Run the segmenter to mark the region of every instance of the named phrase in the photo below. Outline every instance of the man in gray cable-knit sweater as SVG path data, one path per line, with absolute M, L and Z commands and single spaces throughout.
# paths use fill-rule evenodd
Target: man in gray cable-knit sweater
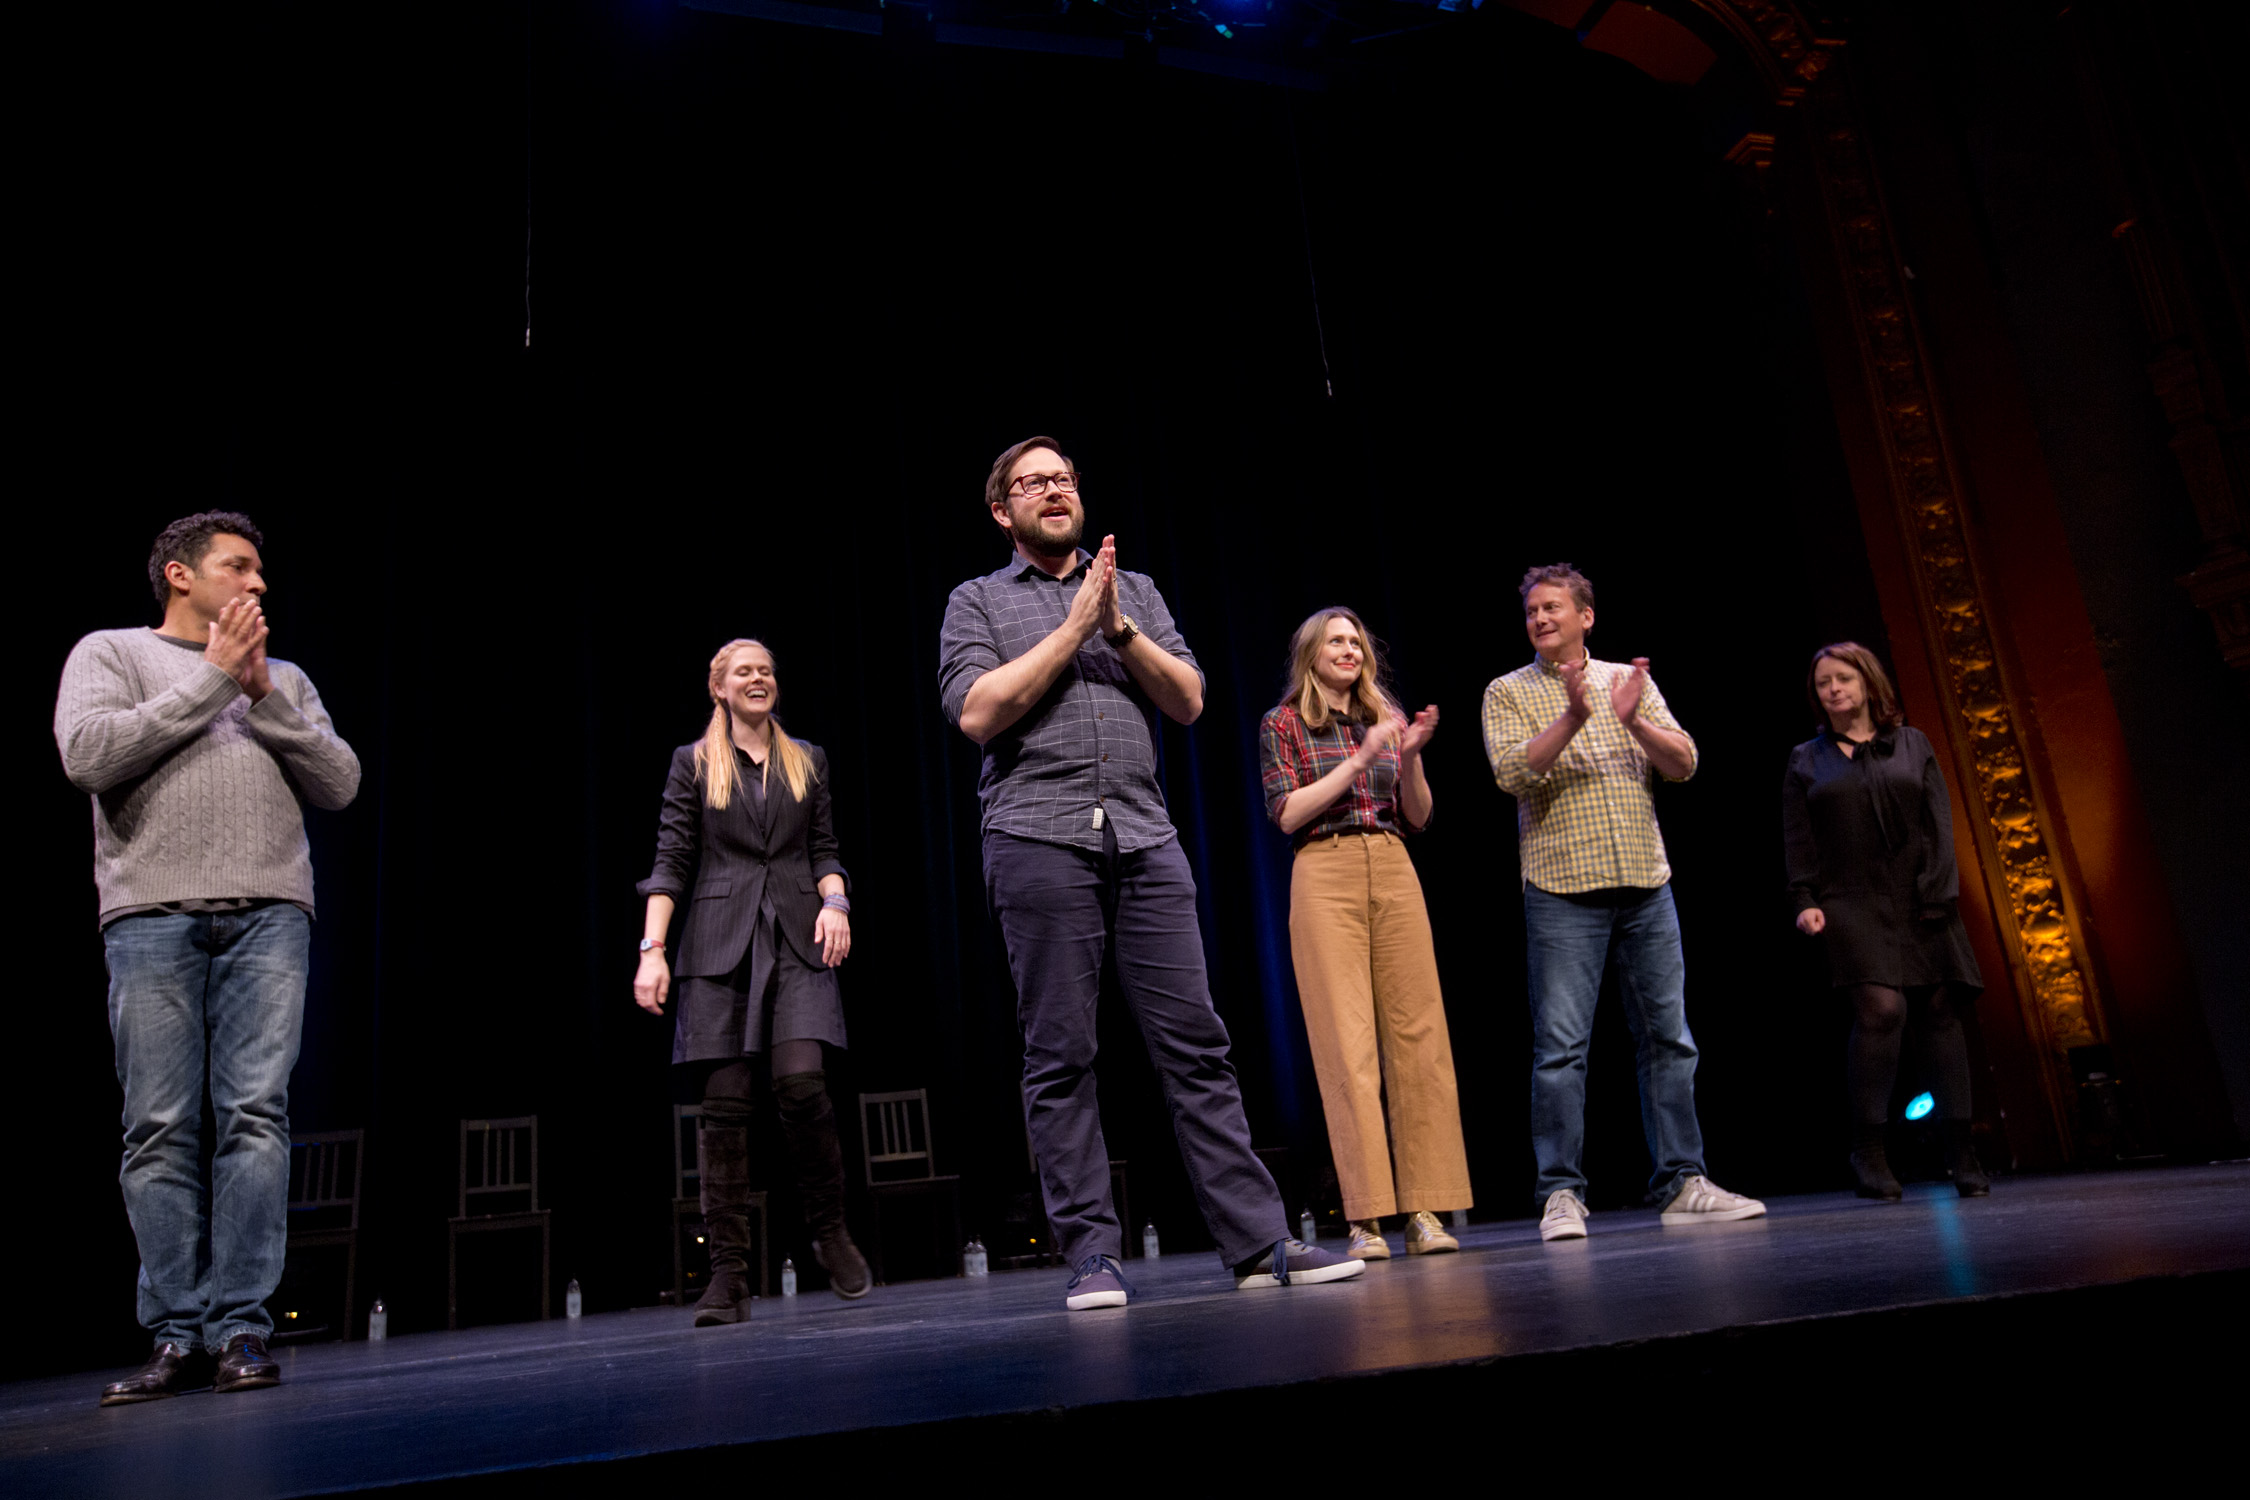
M 149 1400 L 207 1386 L 224 1392 L 278 1384 L 279 1370 L 264 1348 L 286 1249 L 288 1158 L 287 1086 L 301 1036 L 313 885 L 302 803 L 338 810 L 353 800 L 361 770 L 302 670 L 267 656 L 260 532 L 244 515 L 212 511 L 175 521 L 155 541 L 148 574 L 164 619 L 156 629 L 99 630 L 79 641 L 65 664 L 55 716 L 55 734 L 69 781 L 92 795 L 99 919 L 110 975 L 109 1011 L 124 1102 L 123 1196 L 142 1260 L 137 1313 L 156 1340 L 155 1354 L 137 1374 L 104 1389 L 104 1406 Z M 199 1153 L 208 1130 L 212 1157 L 207 1175 Z

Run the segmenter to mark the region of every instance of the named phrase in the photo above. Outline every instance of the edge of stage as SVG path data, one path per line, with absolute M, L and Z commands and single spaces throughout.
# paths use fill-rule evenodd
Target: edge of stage
M 1466 1230 L 1461 1254 L 1377 1262 L 1357 1282 L 1245 1294 L 1204 1254 L 1126 1264 L 1139 1295 L 1129 1310 L 1067 1314 L 1054 1269 L 885 1287 L 856 1305 L 823 1294 L 760 1301 L 750 1324 L 699 1331 L 669 1308 L 279 1351 L 286 1381 L 279 1390 L 98 1409 L 99 1374 L 79 1373 L 0 1386 L 0 1480 L 9 1496 L 223 1494 L 230 1499 L 355 1490 L 530 1494 L 571 1478 L 642 1484 L 834 1474 L 844 1484 L 909 1464 L 961 1480 L 1057 1487 L 1113 1464 L 1174 1465 L 1184 1481 L 1208 1470 L 1194 1445 L 1223 1442 L 1247 1465 L 1350 1462 L 1355 1447 L 1384 1478 L 1440 1457 L 1523 1463 L 1545 1442 L 1583 1458 L 1698 1433 L 1712 1455 L 1768 1454 L 1821 1418 L 1844 1458 L 1856 1411 L 1902 1442 L 1899 1413 L 1989 1432 L 2018 1400 L 2051 1428 L 2083 1373 L 2099 1380 L 2103 1418 L 2131 1408 L 2156 1417 L 2225 1391 L 2209 1342 L 2250 1300 L 2250 1162 L 2000 1181 L 1988 1200 L 1959 1200 L 1945 1184 L 1913 1186 L 1900 1206 L 1834 1194 L 1774 1200 L 1765 1220 L 1666 1229 L 1652 1212 L 1596 1214 L 1589 1240 L 1543 1245 L 1529 1219 Z

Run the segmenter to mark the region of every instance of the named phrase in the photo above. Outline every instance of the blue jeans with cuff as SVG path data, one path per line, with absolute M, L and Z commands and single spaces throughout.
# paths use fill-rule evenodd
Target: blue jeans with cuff
M 285 1257 L 290 1140 L 286 1089 L 300 1046 L 311 920 L 300 907 L 278 902 L 230 913 L 145 913 L 113 921 L 103 933 L 110 978 L 109 1007 L 117 1074 L 124 1093 L 124 1146 L 120 1183 L 142 1263 L 138 1281 L 138 1318 L 159 1343 L 172 1341 L 217 1352 L 237 1333 L 271 1334 L 273 1323 L 266 1303 L 280 1282 Z M 212 1146 L 207 1180 L 200 1164 L 206 1130 Z
M 1561 896 L 1527 884 L 1524 889 L 1533 1057 L 1531 1121 L 1538 1173 L 1535 1199 L 1542 1208 L 1552 1192 L 1568 1190 L 1583 1201 L 1586 1183 L 1582 1168 L 1587 1056 L 1605 969 L 1615 964 L 1627 1022 L 1633 1034 L 1645 1137 L 1653 1166 L 1648 1188 L 1657 1202 L 1668 1201 L 1688 1176 L 1705 1173 L 1693 1088 L 1698 1052 L 1684 1015 L 1684 964 L 1676 912 L 1670 888 L 1621 887 Z

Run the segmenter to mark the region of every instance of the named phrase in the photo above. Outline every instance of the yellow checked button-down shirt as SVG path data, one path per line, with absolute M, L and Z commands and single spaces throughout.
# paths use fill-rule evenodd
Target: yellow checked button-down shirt
M 1484 699 L 1482 731 L 1497 784 L 1517 799 L 1521 874 L 1526 883 L 1560 895 L 1614 887 L 1656 888 L 1672 875 L 1650 795 L 1651 764 L 1644 750 L 1617 718 L 1609 702 L 1612 685 L 1632 672 L 1630 666 L 1588 658 L 1586 689 L 1591 715 L 1544 775 L 1533 775 L 1527 762 L 1526 745 L 1565 712 L 1568 698 L 1558 670 L 1541 658 L 1488 684 Z M 1683 733 L 1652 679 L 1644 689 L 1640 713 L 1652 726 Z M 1690 776 L 1698 755 L 1689 739 Z

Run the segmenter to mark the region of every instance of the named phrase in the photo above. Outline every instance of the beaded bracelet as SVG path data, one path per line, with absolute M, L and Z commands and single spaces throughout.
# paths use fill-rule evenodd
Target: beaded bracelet
M 825 895 L 821 905 L 826 909 L 831 909 L 847 915 L 849 914 L 851 907 L 849 899 L 841 893 Z

